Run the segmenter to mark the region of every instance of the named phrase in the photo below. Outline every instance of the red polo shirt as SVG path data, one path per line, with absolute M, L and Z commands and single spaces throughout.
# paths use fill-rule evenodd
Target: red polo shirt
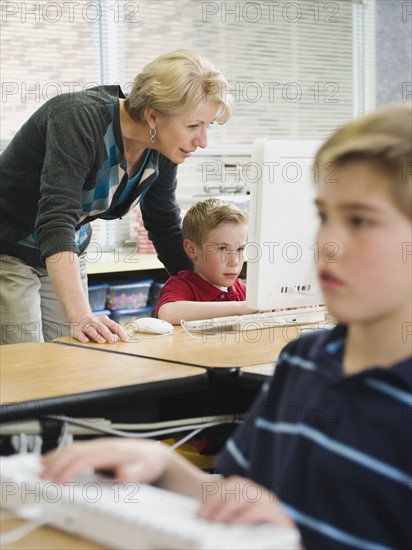
M 180 301 L 211 302 L 238 301 L 246 301 L 246 285 L 238 278 L 226 291 L 218 288 L 190 270 L 179 271 L 178 276 L 171 276 L 161 290 L 159 301 L 156 308 L 156 316 L 160 307 L 166 303 Z

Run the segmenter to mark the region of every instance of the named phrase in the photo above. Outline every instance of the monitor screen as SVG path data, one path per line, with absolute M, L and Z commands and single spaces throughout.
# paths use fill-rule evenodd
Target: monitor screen
M 250 307 L 259 310 L 265 310 L 300 307 L 324 303 L 317 279 L 316 269 L 317 253 L 316 232 L 318 225 L 318 218 L 314 202 L 316 190 L 314 182 L 314 157 L 322 142 L 315 141 L 297 141 L 258 139 L 253 144 L 250 172 L 250 202 L 248 243 L 245 253 L 247 264 L 247 302 Z

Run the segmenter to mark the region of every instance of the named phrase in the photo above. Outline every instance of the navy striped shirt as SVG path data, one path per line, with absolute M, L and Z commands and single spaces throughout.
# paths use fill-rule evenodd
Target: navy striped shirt
M 217 471 L 225 475 L 240 475 L 258 482 L 274 491 L 298 526 L 306 549 L 329 550 L 342 548 L 377 549 L 412 549 L 412 357 L 390 368 L 371 368 L 352 376 L 344 376 L 342 361 L 346 328 L 338 326 L 331 330 L 305 336 L 287 345 L 281 355 L 273 378 L 262 387 L 261 393 L 250 410 L 245 421 L 228 442 L 217 463 Z

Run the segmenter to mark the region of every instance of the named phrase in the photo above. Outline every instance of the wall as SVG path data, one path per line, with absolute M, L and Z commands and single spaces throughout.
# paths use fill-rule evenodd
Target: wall
M 401 0 L 376 0 L 376 91 L 377 95 L 376 100 L 377 105 L 403 100 L 412 100 L 412 2 Z

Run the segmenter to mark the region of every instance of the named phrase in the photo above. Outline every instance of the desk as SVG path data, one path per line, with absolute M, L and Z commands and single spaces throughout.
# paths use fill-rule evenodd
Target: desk
M 208 385 L 206 370 L 184 365 L 139 357 L 106 353 L 102 354 L 94 349 L 83 349 L 73 346 L 61 346 L 50 343 L 26 343 L 0 346 L 0 412 L 2 420 L 17 420 L 28 416 L 32 418 L 56 409 L 61 413 L 61 408 L 76 408 L 110 399 L 119 402 L 127 397 L 146 399 L 181 391 L 203 388 Z
M 300 335 L 300 326 L 269 327 L 261 330 L 255 330 L 232 333 L 227 332 L 210 335 L 193 334 L 197 337 L 193 338 L 177 325 L 171 335 L 156 336 L 139 333 L 135 334 L 132 341 L 113 344 L 81 343 L 74 339 L 62 338 L 55 344 L 62 347 L 73 346 L 83 348 L 100 350 L 105 355 L 117 354 L 172 361 L 200 368 L 206 368 L 209 375 L 208 391 L 193 393 L 191 397 L 179 403 L 174 397 L 164 400 L 163 416 L 169 419 L 182 417 L 191 411 L 190 417 L 221 416 L 228 414 L 244 414 L 255 398 L 261 382 L 249 382 L 239 376 L 240 368 L 261 365 L 274 364 L 286 343 Z
M 261 378 L 261 380 L 265 380 L 273 375 L 275 370 L 275 363 L 266 363 L 268 364 L 254 365 L 247 367 L 242 367 L 240 370 L 240 376 L 246 377 L 250 376 L 258 378 Z
M 0 525 L 0 544 L 1 550 L 60 550 L 98 550 L 104 547 L 69 534 L 51 527 L 45 526 L 41 527 L 33 532 L 29 535 L 14 543 L 3 544 L 1 534 L 18 527 L 26 522 L 22 520 L 14 519 L 2 519 Z
M 207 391 L 193 396 L 191 400 L 186 400 L 179 405 L 175 399 L 169 399 L 163 415 L 181 417 L 189 410 L 192 412 L 191 416 L 205 416 L 231 414 L 244 414 L 256 396 L 263 379 L 242 378 L 239 374 L 243 367 L 273 365 L 277 360 L 280 352 L 287 343 L 300 335 L 301 327 L 294 325 L 231 333 L 219 333 L 215 335 L 205 335 L 195 334 L 196 340 L 185 332 L 182 327 L 177 326 L 172 334 L 159 337 L 140 333 L 135 334 L 132 342 L 121 342 L 114 344 L 81 343 L 74 339 L 62 338 L 57 345 L 72 345 L 100 350 L 106 355 L 113 353 L 131 355 L 177 362 L 207 369 L 209 376 L 209 386 Z
M 266 363 L 268 364 L 254 365 L 246 367 L 242 367 L 239 371 L 239 380 L 241 384 L 247 387 L 252 387 L 259 388 L 265 380 L 269 379 L 274 374 L 275 368 L 275 363 Z
M 58 343 L 69 344 L 103 351 L 175 362 L 210 369 L 237 369 L 248 366 L 275 363 L 281 351 L 286 344 L 300 335 L 301 327 L 297 325 L 270 327 L 263 329 L 238 332 L 219 333 L 215 335 L 202 335 L 198 333 L 193 333 L 197 338 L 190 337 L 181 327 L 176 327 L 172 334 L 161 337 L 137 333 L 133 337 L 132 341 L 113 344 L 101 344 L 91 343 L 83 344 L 72 338 L 67 337 L 59 339 Z

